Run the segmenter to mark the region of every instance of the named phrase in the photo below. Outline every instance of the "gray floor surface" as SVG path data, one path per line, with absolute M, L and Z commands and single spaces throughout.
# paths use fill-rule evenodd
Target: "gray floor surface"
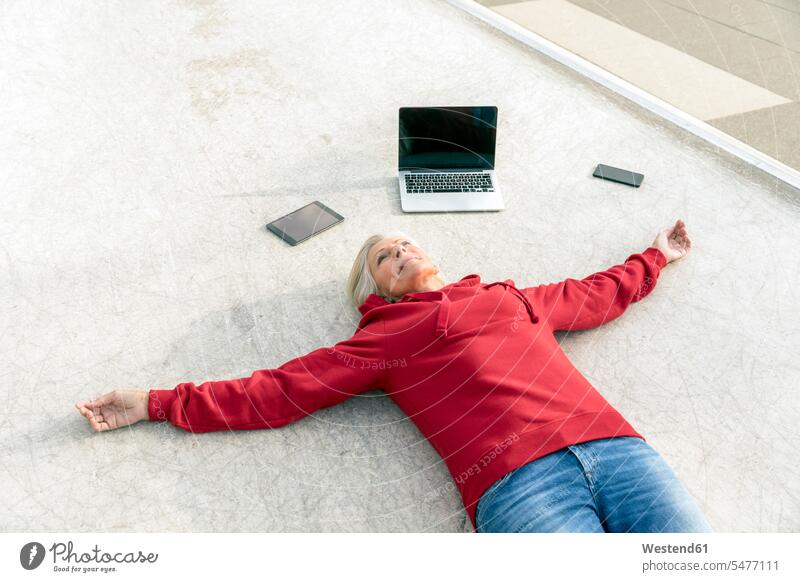
M 74 401 L 119 388 L 170 388 L 179 382 L 240 378 L 350 336 L 359 316 L 344 300 L 344 281 L 358 246 L 372 233 L 401 229 L 417 237 L 453 281 L 469 273 L 528 286 L 601 271 L 648 247 L 658 230 L 683 217 L 694 242 L 689 257 L 665 268 L 655 291 L 613 323 L 559 338 L 573 362 L 675 468 L 719 532 L 800 531 L 800 474 L 797 469 L 800 308 L 798 300 L 800 193 L 629 103 L 440 1 L 341 2 L 157 2 L 68 6 L 42 2 L 5 5 L 0 37 L 0 184 L 0 384 L 4 405 L 0 431 L 0 530 L 5 531 L 328 531 L 455 532 L 472 530 L 445 466 L 431 446 L 381 391 L 374 391 L 280 429 L 191 434 L 167 425 L 145 424 L 96 435 L 72 406 Z M 400 210 L 396 180 L 398 106 L 496 104 L 499 108 L 498 171 L 508 208 L 500 213 L 406 215 Z M 317 198 L 347 216 L 344 223 L 293 249 L 265 231 L 264 223 Z M 590 177 L 597 161 L 636 169 L 647 176 L 638 191 Z

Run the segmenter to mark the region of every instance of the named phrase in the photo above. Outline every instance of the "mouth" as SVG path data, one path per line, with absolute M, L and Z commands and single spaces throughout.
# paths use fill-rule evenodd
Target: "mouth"
M 408 263 L 413 260 L 419 260 L 419 258 L 417 257 L 412 257 L 408 259 L 402 264 L 401 265 L 398 271 L 398 275 L 400 274 Z

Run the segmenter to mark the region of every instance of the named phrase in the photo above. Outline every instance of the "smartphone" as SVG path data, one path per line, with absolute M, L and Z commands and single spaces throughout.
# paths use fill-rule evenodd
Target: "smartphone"
M 598 164 L 592 176 L 636 187 L 640 186 L 644 178 L 643 174 L 638 173 L 602 164 Z
M 267 224 L 266 228 L 291 245 L 294 246 L 331 227 L 343 221 L 344 217 L 318 201 L 313 202 Z

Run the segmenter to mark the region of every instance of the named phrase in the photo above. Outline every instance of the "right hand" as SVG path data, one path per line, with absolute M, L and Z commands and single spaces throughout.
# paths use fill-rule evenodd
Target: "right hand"
M 75 403 L 75 407 L 88 421 L 94 430 L 98 432 L 111 430 L 130 425 L 148 418 L 148 390 L 115 390 L 91 401 L 80 401 Z

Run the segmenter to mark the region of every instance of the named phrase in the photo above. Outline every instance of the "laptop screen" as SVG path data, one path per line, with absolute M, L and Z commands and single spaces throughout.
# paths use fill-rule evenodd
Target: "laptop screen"
M 493 106 L 487 107 L 445 107 L 399 108 L 399 167 L 401 171 L 435 169 L 484 169 L 489 170 L 494 169 L 497 112 L 497 108 Z

